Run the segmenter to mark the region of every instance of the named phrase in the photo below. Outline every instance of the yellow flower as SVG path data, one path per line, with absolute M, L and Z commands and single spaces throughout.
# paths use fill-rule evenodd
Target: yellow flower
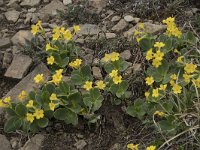
M 5 98 L 4 97 L 3 102 L 7 103 L 10 103 L 11 99 L 11 97 L 9 96 Z
M 168 17 L 167 19 L 162 21 L 164 23 L 169 24 L 174 22 L 175 20 L 175 18 L 173 17 Z
M 165 91 L 167 86 L 165 83 L 165 85 L 161 84 L 159 90 L 161 90 Z
M 11 101 L 11 97 L 9 96 L 3 99 L 0 99 L 0 107 L 4 108 L 9 107 L 10 101 Z
M 176 49 L 174 49 L 174 52 L 179 54 L 180 52 Z
M 82 63 L 82 60 L 81 59 L 77 59 L 74 61 L 69 63 L 69 66 L 73 68 L 78 69 Z
M 185 57 L 183 56 L 181 56 L 177 58 L 177 62 L 180 63 L 184 63 L 182 59 Z
M 114 84 L 120 84 L 122 81 L 122 76 L 120 75 L 118 76 L 114 76 L 113 79 Z
M 56 72 L 52 77 L 52 81 L 50 81 L 57 85 L 62 81 L 62 77 L 64 77 L 62 75 L 63 69 L 58 69 L 60 70 L 56 70 Z
M 150 94 L 149 92 L 145 92 L 145 97 L 148 98 Z
M 34 120 L 34 115 L 30 113 L 27 113 L 26 116 L 26 120 L 30 122 L 31 124 Z
M 198 88 L 200 88 L 200 77 L 196 78 L 198 79 L 193 79 L 192 81 L 194 85 Z
M 20 91 L 22 92 L 18 95 L 18 99 L 21 101 L 25 99 L 28 95 L 26 92 L 27 91 L 22 90 L 24 91 Z
M 140 29 L 144 29 L 144 23 L 138 23 L 138 28 Z
M 158 97 L 159 95 L 159 89 L 157 88 L 155 89 L 153 89 L 152 96 L 153 97 Z
M 150 77 L 148 77 L 144 80 L 146 80 L 146 84 L 148 85 L 152 85 L 154 82 L 154 80 L 152 76 Z
M 41 27 L 41 25 L 42 21 L 40 20 L 39 19 L 36 25 L 37 26 Z
M 139 144 L 135 144 L 131 143 L 127 145 L 127 149 L 130 150 L 138 150 L 138 148 Z
M 74 31 L 76 34 L 79 30 L 80 32 L 80 26 L 78 25 L 74 26 L 73 27 Z
M 63 34 L 63 35 L 66 41 L 67 40 L 68 41 L 72 39 L 72 35 L 70 31 L 68 30 L 66 30 Z
M 35 76 L 34 79 L 35 83 L 38 84 L 44 82 L 44 79 L 43 74 L 39 74 Z
M 166 45 L 162 42 L 157 42 L 154 44 L 154 48 L 155 47 L 159 49 L 165 46 Z
M 175 74 L 173 74 L 169 77 L 173 80 L 176 80 L 177 79 L 177 75 Z
M 171 87 L 172 86 L 175 84 L 174 80 L 170 80 Z
M 27 104 L 26 105 L 27 108 L 32 108 L 33 106 L 33 100 L 29 100 Z
M 44 116 L 44 111 L 41 109 L 36 109 L 34 115 L 36 118 L 37 119 L 43 118 Z
M 118 70 L 112 70 L 112 71 L 110 74 L 109 72 L 109 76 L 112 78 L 118 75 Z
M 164 117 L 165 115 L 165 113 L 160 111 L 156 111 L 155 110 L 154 115 L 156 115 L 160 117 Z
M 46 46 L 46 51 L 53 50 L 58 50 L 55 48 L 50 46 L 52 45 L 49 43 L 47 43 Z
M 8 104 L 4 103 L 2 99 L 0 99 L 0 106 L 1 108 L 5 108 L 8 107 Z
M 99 81 L 97 81 L 96 84 L 98 86 L 95 86 L 99 89 L 103 90 L 106 86 L 106 84 L 101 80 Z
M 164 56 L 164 53 L 159 50 L 157 50 L 155 54 L 154 52 L 154 58 L 157 60 L 162 61 Z
M 187 74 L 194 73 L 196 71 L 197 65 L 191 63 L 189 64 L 187 63 L 184 68 L 184 69 Z
M 32 24 L 31 29 L 32 27 L 31 32 L 34 36 L 35 35 L 39 32 L 39 26 L 35 25 L 33 25 Z
M 149 49 L 146 54 L 146 60 L 148 60 L 148 61 L 152 59 L 153 59 L 153 57 L 154 53 L 153 53 L 152 49 Z
M 86 81 L 83 87 L 88 91 L 91 89 L 92 89 L 92 82 L 90 81 Z
M 111 61 L 115 61 L 119 60 L 119 53 L 115 52 L 112 52 L 110 55 L 110 57 Z
M 52 93 L 50 97 L 50 99 L 51 101 L 56 100 L 58 100 L 57 95 L 54 93 Z
M 50 102 L 49 105 L 50 110 L 54 111 L 55 110 L 55 106 L 57 106 L 52 102 Z
M 163 63 L 161 61 L 157 59 L 153 59 L 152 65 L 156 68 L 157 68 Z
M 174 94 L 180 94 L 182 91 L 182 87 L 180 85 L 176 84 L 174 84 L 172 89 Z
M 188 83 L 190 82 L 191 75 L 189 75 L 185 73 L 184 72 L 183 77 L 185 82 Z
M 152 146 L 149 146 L 145 149 L 148 150 L 156 150 L 156 146 L 150 145 Z
M 58 40 L 60 36 L 60 34 L 61 33 L 57 32 L 53 34 L 52 37 L 54 41 Z
M 53 28 L 53 33 L 59 33 L 60 31 L 60 27 L 57 26 Z
M 54 64 L 55 60 L 53 56 L 51 56 L 47 58 L 47 64 L 52 65 Z
M 109 62 L 111 59 L 111 55 L 109 54 L 105 54 L 104 58 L 103 59 L 104 62 Z

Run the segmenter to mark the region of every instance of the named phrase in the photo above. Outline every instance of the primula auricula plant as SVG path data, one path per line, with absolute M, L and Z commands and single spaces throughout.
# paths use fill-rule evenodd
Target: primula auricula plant
M 78 116 L 82 116 L 88 119 L 90 123 L 94 123 L 100 116 L 95 114 L 95 113 L 102 105 L 104 99 L 103 94 L 109 92 L 121 99 L 130 96 L 130 92 L 127 91 L 128 87 L 128 83 L 122 78 L 122 72 L 128 67 L 128 63 L 120 58 L 118 52 L 113 52 L 109 54 L 105 54 L 105 56 L 102 60 L 102 65 L 107 74 L 102 80 L 95 80 L 92 75 L 91 70 L 91 66 L 87 65 L 83 65 L 82 59 L 80 59 L 78 50 L 73 41 L 73 36 L 80 30 L 80 26 L 74 26 L 72 31 L 63 27 L 55 27 L 52 32 L 52 36 L 48 39 L 41 24 L 41 20 L 37 24 L 32 26 L 32 31 L 33 35 L 37 36 L 39 35 L 44 37 L 46 41 L 46 49 L 47 57 L 46 61 L 53 74 L 47 83 L 43 74 L 39 74 L 34 77 L 35 84 L 41 84 L 42 88 L 29 92 L 23 91 L 19 94 L 18 99 L 13 102 L 9 96 L 0 100 L 0 107 L 4 107 L 9 116 L 5 124 L 4 129 L 7 132 L 11 132 L 17 130 L 30 131 L 34 132 L 41 128 L 46 127 L 51 119 L 61 120 L 68 124 L 76 125 L 78 122 Z M 66 81 L 62 75 L 66 73 L 69 74 L 69 79 Z
M 167 29 L 165 33 L 158 36 L 149 35 L 145 32 L 145 28 L 143 24 L 140 24 L 134 32 L 136 39 L 141 47 L 145 53 L 146 61 L 149 65 L 146 71 L 146 77 L 145 81 L 149 89 L 145 93 L 145 99 L 139 99 L 135 101 L 133 105 L 129 106 L 127 109 L 127 113 L 134 117 L 142 119 L 146 116 L 145 122 L 149 122 L 147 120 L 148 116 L 152 116 L 153 120 L 150 119 L 149 121 L 154 123 L 159 130 L 163 135 L 168 136 L 174 135 L 185 130 L 189 128 L 187 127 L 196 128 L 199 124 L 199 112 L 200 96 L 199 98 L 200 86 L 200 52 L 197 47 L 198 41 L 192 32 L 182 33 L 180 29 L 176 26 L 175 22 L 175 18 L 170 17 L 162 22 L 167 25 Z M 193 123 L 188 122 L 188 120 L 192 115 Z

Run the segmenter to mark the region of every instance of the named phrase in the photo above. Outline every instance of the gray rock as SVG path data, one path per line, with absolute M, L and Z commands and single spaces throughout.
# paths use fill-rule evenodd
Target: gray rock
M 72 3 L 72 0 L 63 0 L 63 3 L 64 5 L 68 5 Z
M 85 141 L 86 140 L 80 140 L 74 144 L 75 147 L 80 150 L 84 148 L 87 144 Z
M 94 58 L 93 62 L 93 66 L 99 66 L 100 64 L 100 59 L 98 58 Z
M 5 16 L 7 20 L 15 23 L 18 19 L 20 15 L 20 12 L 19 12 L 15 10 L 10 10 L 12 11 L 7 11 L 5 14 Z
M 113 17 L 112 17 L 111 21 L 114 22 L 118 21 L 122 18 L 119 16 L 115 16 Z
M 131 22 L 135 19 L 130 15 L 126 15 L 125 17 L 124 15 L 124 20 L 128 22 Z
M 10 64 L 12 61 L 12 54 L 10 52 L 6 52 L 4 53 L 3 62 L 3 68 L 8 68 Z
M 126 50 L 120 53 L 120 57 L 124 60 L 129 60 L 131 58 L 131 54 L 130 50 Z
M 128 23 L 123 19 L 121 19 L 112 29 L 112 31 L 119 32 L 125 29 L 128 25 Z
M 28 9 L 28 12 L 33 13 L 36 11 L 36 8 L 32 8 Z
M 9 6 L 10 6 L 15 3 L 17 4 L 17 3 L 21 1 L 19 0 L 10 0 L 8 4 L 6 5 Z
M 118 150 L 123 149 L 121 145 L 118 143 L 116 143 L 113 145 L 112 146 L 109 150 Z
M 105 8 L 107 4 L 107 0 L 89 0 L 89 6 L 93 7 L 94 8 L 99 12 L 104 8 Z
M 114 33 L 106 33 L 106 37 L 107 39 L 111 39 L 116 37 L 116 34 Z
M 0 48 L 5 48 L 10 46 L 11 44 L 10 39 L 8 38 L 1 38 L 0 41 Z
M 41 150 L 42 145 L 44 140 L 45 140 L 45 136 L 41 134 L 36 134 L 35 136 L 30 139 L 30 140 L 26 142 L 22 149 L 23 150 Z
M 0 138 L 1 148 L 0 149 L 3 150 L 11 150 L 11 146 L 9 141 L 8 140 L 5 135 L 0 134 Z
M 98 79 L 102 79 L 101 69 L 98 67 L 92 67 L 92 70 L 94 78 Z
M 14 149 L 16 149 L 20 147 L 21 145 L 20 139 L 18 138 L 13 137 L 12 139 L 11 137 L 10 144 L 11 142 L 11 147 Z
M 52 0 L 54 1 L 50 1 L 52 2 L 46 5 L 46 6 L 39 10 L 40 15 L 41 19 L 46 19 L 44 18 L 50 15 L 54 15 L 57 14 L 57 10 L 64 12 L 66 8 L 63 3 L 58 0 Z
M 85 64 L 92 64 L 93 60 L 93 54 L 88 54 L 83 57 L 84 63 Z
M 124 37 L 128 38 L 129 40 L 129 41 L 133 39 L 133 34 L 136 27 L 135 26 L 131 28 L 127 31 L 126 31 L 123 33 Z
M 17 32 L 11 39 L 12 43 L 15 45 L 24 45 L 25 43 L 25 38 L 27 40 L 31 40 L 33 37 L 32 33 L 28 30 L 21 30 Z
M 19 4 L 22 6 L 31 7 L 38 6 L 40 4 L 41 0 L 24 0 Z
M 87 35 L 96 35 L 100 32 L 100 28 L 96 25 L 92 24 L 82 24 L 84 25 L 80 25 L 80 29 L 81 29 L 78 33 L 78 34 Z
M 26 19 L 24 20 L 24 24 L 30 23 L 32 17 L 32 13 L 27 13 L 26 15 Z
M 133 23 L 138 23 L 140 20 L 140 18 L 133 18 L 133 22 L 132 20 Z
M 142 70 L 141 65 L 142 64 L 133 64 L 132 66 L 128 67 L 125 71 L 125 75 L 129 75 L 134 74 Z
M 32 59 L 29 56 L 21 54 L 16 54 L 18 55 L 15 55 L 11 64 L 4 75 L 4 76 L 17 79 L 22 79 L 26 74 L 32 63 Z
M 7 93 L 5 97 L 6 97 L 10 96 L 12 100 L 17 100 L 17 97 L 22 90 L 24 90 L 28 93 L 33 90 L 35 89 L 33 88 L 39 88 L 42 86 L 39 84 L 35 84 L 34 79 L 34 77 L 38 74 L 43 74 L 45 81 L 46 82 L 48 81 L 50 74 L 50 72 L 44 63 L 42 63 L 40 64 L 34 68 L 34 70 L 25 77 Z
M 159 32 L 163 31 L 168 27 L 165 25 L 160 25 L 154 24 L 147 22 L 144 23 L 145 30 L 146 32 L 151 34 L 155 34 Z
M 0 0 L 0 5 L 1 7 L 4 3 L 4 1 L 2 0 Z

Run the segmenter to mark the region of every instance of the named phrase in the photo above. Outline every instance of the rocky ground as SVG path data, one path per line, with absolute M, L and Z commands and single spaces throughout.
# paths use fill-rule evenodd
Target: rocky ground
M 177 1 L 170 4 L 170 1 L 132 0 L 37 0 L 0 0 L 0 94 L 0 98 L 9 95 L 14 99 L 22 89 L 29 91 L 33 89 L 32 79 L 36 74 L 41 73 L 48 77 L 49 71 L 46 65 L 41 61 L 44 56 L 41 50 L 38 49 L 37 44 L 41 47 L 42 39 L 38 42 L 31 40 L 33 37 L 30 31 L 31 25 L 36 23 L 38 20 L 42 20 L 43 24 L 47 33 L 56 25 L 70 27 L 74 25 L 80 25 L 81 30 L 75 40 L 84 53 L 84 58 L 86 62 L 92 64 L 92 69 L 94 77 L 98 79 L 102 77 L 99 61 L 105 52 L 114 50 L 120 52 L 121 57 L 128 61 L 130 66 L 126 71 L 127 80 L 131 83 L 130 89 L 133 93 L 132 101 L 136 98 L 142 96 L 144 89 L 142 69 L 144 69 L 142 53 L 133 38 L 133 31 L 139 22 L 144 22 L 147 32 L 155 34 L 162 32 L 166 27 L 160 23 L 165 18 L 171 15 L 175 16 L 178 20 L 178 24 L 181 24 L 183 28 L 188 28 L 188 24 L 183 24 L 189 21 L 189 25 L 196 26 L 199 32 L 200 23 L 197 21 L 200 10 L 200 3 L 196 1 Z M 46 129 L 35 135 L 23 133 L 21 131 L 11 134 L 4 134 L 3 129 L 4 117 L 2 111 L 0 111 L 1 116 L 0 121 L 0 141 L 1 145 L 0 150 L 20 149 L 23 150 L 41 150 L 45 149 L 56 150 L 64 149 L 69 150 L 78 149 L 117 150 L 126 149 L 127 143 L 131 142 L 148 144 L 153 139 L 157 136 L 152 129 L 147 128 L 140 123 L 142 122 L 128 116 L 123 111 L 123 107 L 127 104 L 122 104 L 117 106 L 112 104 L 111 98 L 107 98 L 103 106 L 98 113 L 102 116 L 99 122 L 95 125 L 87 125 L 87 121 L 80 119 L 80 124 L 76 127 L 65 125 L 60 122 L 53 121 Z

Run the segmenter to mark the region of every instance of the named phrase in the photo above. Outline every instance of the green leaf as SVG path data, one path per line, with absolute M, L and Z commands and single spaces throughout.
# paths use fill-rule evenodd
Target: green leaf
M 22 104 L 21 103 L 19 104 L 15 107 L 15 111 L 19 116 L 24 117 L 25 117 L 27 112 L 27 108 Z
M 29 99 L 34 100 L 35 100 L 35 95 L 37 94 L 33 91 L 32 90 L 29 94 Z
M 55 89 L 55 88 L 54 84 L 49 83 L 45 85 L 46 89 L 49 93 L 54 93 Z
M 4 131 L 8 133 L 13 132 L 20 128 L 22 124 L 22 120 L 16 116 L 12 116 L 14 117 L 9 118 L 4 125 Z
M 162 64 L 157 68 L 157 72 L 163 76 L 165 76 L 169 69 L 169 64 L 167 60 L 163 59 Z
M 67 66 L 69 62 L 69 57 L 64 57 L 66 58 L 62 58 L 61 68 L 62 67 L 63 68 Z
M 54 117 L 59 120 L 65 120 L 67 116 L 68 112 L 68 109 L 64 108 L 61 108 L 57 109 L 54 113 Z
M 166 120 L 163 120 L 159 121 L 160 128 L 165 131 L 174 130 L 175 129 L 175 125 L 173 125 L 170 121 Z
M 77 125 L 78 123 L 78 115 L 70 110 L 68 108 L 67 111 L 67 115 L 64 121 L 66 122 L 64 123 L 70 124 L 70 123 L 74 125 Z
M 152 45 L 152 40 L 149 38 L 144 38 L 140 40 L 139 44 L 143 51 L 146 51 L 150 49 L 151 47 L 152 49 L 153 43 Z
M 42 118 L 38 120 L 37 119 L 38 126 L 42 128 L 44 128 L 48 126 L 49 120 L 46 118 Z
M 7 115 L 8 113 L 10 116 L 14 116 L 17 115 L 15 111 L 16 110 L 14 110 L 10 108 L 6 108 Z
M 189 30 L 186 34 L 186 40 L 194 44 L 197 42 L 196 38 L 192 32 L 190 31 Z
M 166 53 L 173 49 L 172 45 L 173 47 L 172 43 L 172 39 L 170 38 L 168 39 L 163 43 L 165 43 L 164 52 Z M 166 51 L 165 52 L 165 50 L 166 50 Z

